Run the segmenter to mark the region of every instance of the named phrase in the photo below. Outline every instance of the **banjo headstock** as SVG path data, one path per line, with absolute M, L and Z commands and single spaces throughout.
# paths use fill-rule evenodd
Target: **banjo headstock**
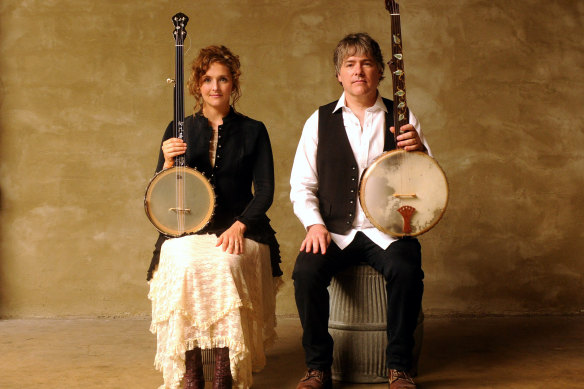
M 385 0 L 385 2 L 386 10 L 392 14 L 399 14 L 399 6 L 398 1 L 394 0 Z
M 189 19 L 188 16 L 182 13 L 178 13 L 171 18 L 175 27 L 173 34 L 174 37 L 177 42 L 182 42 L 187 35 L 186 28 Z

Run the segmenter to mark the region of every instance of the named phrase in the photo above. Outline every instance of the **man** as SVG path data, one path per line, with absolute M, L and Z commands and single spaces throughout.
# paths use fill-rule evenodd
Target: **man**
M 334 57 L 337 78 L 343 88 L 343 93 L 338 101 L 320 107 L 306 122 L 295 157 L 291 175 L 291 200 L 296 214 L 308 232 L 301 245 L 293 273 L 296 302 L 303 329 L 303 344 L 308 371 L 296 389 L 332 389 L 331 373 L 333 341 L 328 331 L 329 299 L 327 288 L 334 274 L 352 264 L 365 261 L 382 274 L 387 282 L 388 304 L 388 329 L 387 361 L 390 389 L 416 388 L 408 372 L 411 366 L 414 333 L 421 304 L 423 288 L 420 245 L 415 238 L 396 239 L 376 229 L 367 218 L 358 201 L 358 185 L 361 174 L 384 151 L 394 149 L 392 109 L 392 102 L 381 97 L 377 88 L 383 78 L 384 62 L 379 45 L 366 33 L 348 35 L 340 41 L 335 50 Z M 410 124 L 401 127 L 397 146 L 408 151 L 429 151 L 415 117 L 410 112 Z

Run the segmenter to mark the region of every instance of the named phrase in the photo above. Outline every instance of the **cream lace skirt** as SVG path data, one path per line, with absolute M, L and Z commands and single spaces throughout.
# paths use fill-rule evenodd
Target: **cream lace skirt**
M 150 330 L 157 335 L 157 352 L 155 358 L 155 367 L 163 372 L 164 384 L 160 388 L 178 389 L 185 371 L 185 351 L 196 347 L 209 348 L 228 347 L 234 387 L 245 389 L 252 385 L 252 372 L 260 371 L 266 364 L 264 349 L 275 340 L 275 297 L 281 279 L 272 277 L 268 246 L 248 239 L 244 241 L 244 255 L 233 255 L 222 251 L 221 247 L 214 247 L 218 238 L 214 235 L 191 235 L 165 241 L 162 247 L 158 268 L 150 282 L 150 290 L 148 296 L 152 303 L 152 321 Z

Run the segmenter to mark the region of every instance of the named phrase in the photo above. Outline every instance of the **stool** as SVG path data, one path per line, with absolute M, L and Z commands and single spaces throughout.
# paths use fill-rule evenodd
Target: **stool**
M 388 377 L 386 365 L 387 325 L 387 297 L 384 277 L 366 263 L 362 263 L 344 270 L 334 277 L 329 288 L 331 302 L 328 329 L 334 341 L 332 375 L 334 380 L 358 383 L 376 383 L 387 382 Z M 414 335 L 415 345 L 413 351 L 413 357 L 411 375 L 416 376 L 423 335 L 423 324 L 424 316 L 421 309 Z

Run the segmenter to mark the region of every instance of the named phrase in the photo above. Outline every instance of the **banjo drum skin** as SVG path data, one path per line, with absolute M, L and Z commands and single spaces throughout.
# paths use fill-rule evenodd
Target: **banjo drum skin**
M 361 181 L 359 195 L 360 204 L 371 223 L 378 229 L 395 237 L 416 236 L 424 233 L 437 224 L 445 211 L 448 200 L 448 184 L 444 172 L 433 158 L 422 152 L 395 150 L 382 154 L 364 172 Z
M 149 219 L 158 231 L 168 236 L 177 237 L 198 231 L 206 226 L 212 217 L 215 205 L 215 196 L 212 186 L 202 173 L 194 169 L 186 167 L 174 167 L 160 172 L 153 177 L 146 190 L 144 202 L 145 210 Z

